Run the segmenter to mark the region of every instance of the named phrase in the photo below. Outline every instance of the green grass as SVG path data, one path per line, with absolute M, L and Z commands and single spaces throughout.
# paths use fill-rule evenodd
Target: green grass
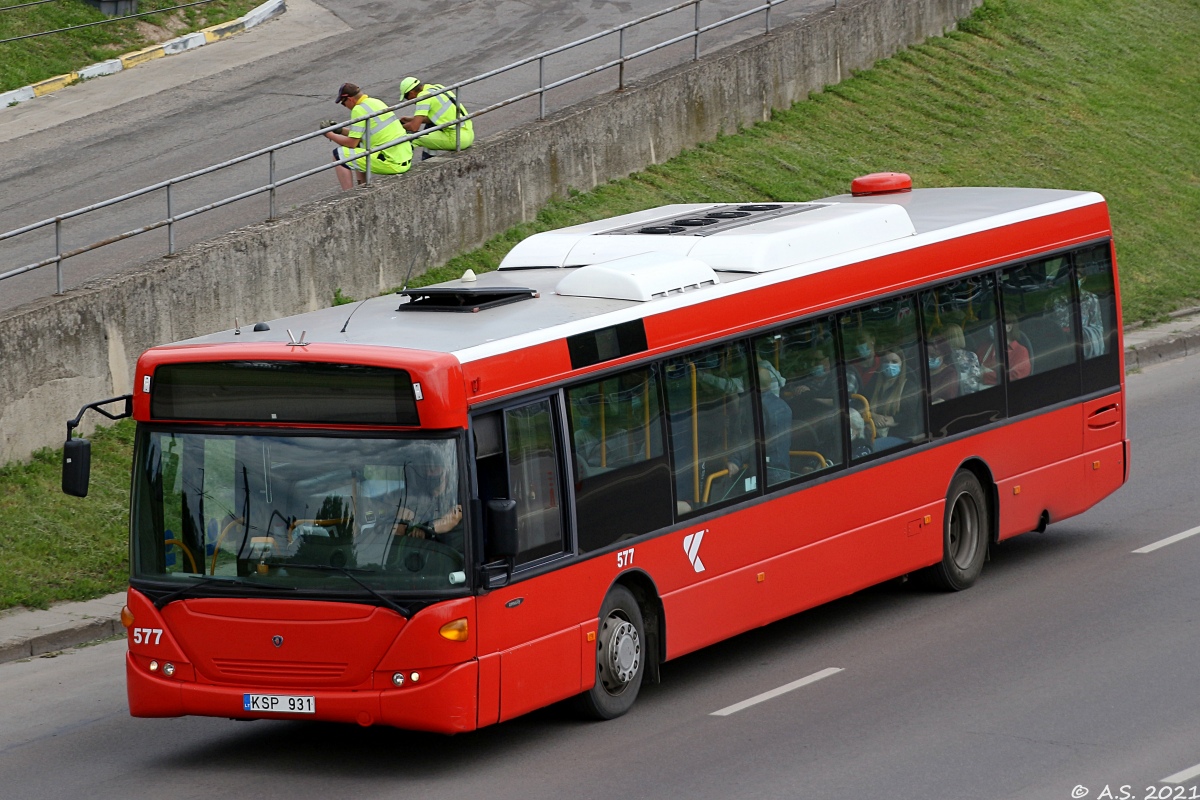
M 208 4 L 150 16 L 0 44 L 0 92 L 19 88 L 137 50 L 155 43 L 237 18 L 261 4 L 262 0 L 216 0 Z M 64 0 L 23 8 L 5 8 L 20 5 L 25 0 L 0 0 L 0 40 L 94 22 L 107 19 L 99 10 L 79 0 Z M 184 4 L 193 0 L 138 0 L 138 13 L 149 12 Z M 167 32 L 152 31 L 140 20 Z
M 412 281 L 414 286 L 493 269 L 516 242 L 535 232 L 673 202 L 804 200 L 847 192 L 851 178 L 864 173 L 890 170 L 910 172 L 917 186 L 1012 185 L 1097 190 L 1108 198 L 1116 231 L 1126 322 L 1157 319 L 1200 298 L 1200 245 L 1192 230 L 1200 215 L 1200 90 L 1200 63 L 1193 44 L 1200 36 L 1200 4 L 1195 0 L 1161 0 L 1153 5 L 1127 0 L 988 0 L 957 32 L 907 50 L 737 136 L 727 136 L 630 177 L 550 203 L 534 221 L 501 234 L 482 247 Z M 130 462 L 128 427 L 96 434 L 92 497 L 82 501 L 59 494 L 57 455 L 46 450 L 27 466 L 9 466 L 0 475 L 0 607 L 90 596 L 122 588 L 125 577 L 125 508 Z
M 513 244 L 533 232 L 665 203 L 802 200 L 848 192 L 852 177 L 875 171 L 907 171 L 918 187 L 987 185 L 1048 187 L 1099 191 L 1108 198 L 1116 234 L 1126 322 L 1162 319 L 1171 310 L 1197 304 L 1200 293 L 1200 242 L 1192 231 L 1200 216 L 1200 71 L 1194 43 L 1200 35 L 1200 5 L 1194 0 L 1171 0 L 1149 5 L 1127 0 L 988 0 L 958 31 L 911 48 L 737 136 L 724 137 L 629 178 L 549 205 L 535 221 L 498 236 L 478 251 L 460 257 L 425 278 L 445 281 L 470 267 L 478 273 L 494 267 Z
M 37 452 L 29 464 L 11 464 L 0 468 L 0 593 L 0 609 L 19 605 L 42 607 L 53 601 L 88 599 L 116 591 L 127 582 L 128 493 L 134 425 L 129 420 L 90 436 L 93 444 L 91 489 L 87 498 L 69 497 L 61 493 L 61 451 L 47 448 Z

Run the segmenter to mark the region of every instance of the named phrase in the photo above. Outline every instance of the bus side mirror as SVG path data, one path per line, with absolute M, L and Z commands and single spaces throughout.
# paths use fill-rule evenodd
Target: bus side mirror
M 82 498 L 87 496 L 90 479 L 90 441 L 79 438 L 72 438 L 73 431 L 77 428 L 85 413 L 90 409 L 94 410 L 113 421 L 131 417 L 133 413 L 132 395 L 125 395 L 84 405 L 74 419 L 67 422 L 67 437 L 63 449 L 62 489 L 65 494 Z M 123 402 L 123 409 L 114 413 L 103 407 L 118 402 Z
M 75 438 L 65 441 L 63 449 L 62 476 L 62 491 L 66 494 L 82 498 L 87 496 L 90 479 L 90 441 L 82 438 Z
M 519 550 L 516 505 L 516 501 L 512 499 L 493 499 L 487 501 L 486 528 L 487 537 L 485 551 L 488 560 L 514 560 Z

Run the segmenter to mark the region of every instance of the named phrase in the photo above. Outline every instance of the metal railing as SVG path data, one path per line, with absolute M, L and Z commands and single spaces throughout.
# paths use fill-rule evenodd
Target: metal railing
M 167 256 L 176 255 L 175 225 L 191 218 L 263 193 L 269 196 L 268 220 L 276 218 L 278 189 L 362 157 L 362 152 L 282 177 L 276 175 L 277 153 L 348 125 L 342 122 L 223 162 L 0 234 L 0 243 L 36 231 L 54 227 L 55 255 L 0 273 L 0 281 L 54 265 L 56 276 L 56 295 L 64 292 L 63 261 L 164 227 L 167 228 Z M 546 93 L 604 71 L 617 69 L 617 90 L 625 89 L 626 65 L 636 59 L 691 39 L 694 43 L 692 61 L 700 58 L 700 37 L 704 34 L 760 13 L 765 15 L 764 34 L 771 32 L 771 10 L 790 0 L 764 0 L 753 7 L 707 25 L 700 25 L 701 0 L 687 0 L 665 9 L 448 86 L 434 94 L 451 93 L 456 100 L 461 100 L 461 89 L 536 63 L 538 70 L 538 86 L 458 117 L 466 108 L 455 104 L 456 119 L 372 148 L 368 134 L 361 143 L 367 155 L 366 182 L 371 182 L 370 155 L 405 141 L 472 120 L 537 96 L 539 100 L 538 120 L 546 118 Z M 163 190 L 166 195 L 165 217 L 89 244 L 67 250 L 63 248 L 63 223 Z M 182 212 L 175 208 L 176 186 L 265 156 L 269 162 L 266 183 Z M 546 60 L 612 35 L 617 38 L 618 51 L 616 57 L 561 79 L 546 81 Z M 689 8 L 695 9 L 691 26 L 683 32 L 631 53 L 626 53 L 626 32 L 647 22 Z M 358 119 L 364 120 L 414 106 L 419 100 L 408 100 Z

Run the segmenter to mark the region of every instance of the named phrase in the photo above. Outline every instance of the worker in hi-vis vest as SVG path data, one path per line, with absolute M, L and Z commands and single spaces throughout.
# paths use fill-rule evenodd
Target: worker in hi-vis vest
M 415 77 L 405 77 L 400 83 L 400 92 L 403 100 L 417 100 L 413 117 L 401 117 L 401 123 L 409 133 L 454 122 L 468 113 L 452 91 L 445 91 L 445 86 L 434 84 L 423 84 Z M 423 147 L 427 150 L 452 150 L 469 148 L 474 141 L 473 124 L 470 119 L 432 132 L 413 140 L 413 144 Z
M 365 94 L 355 83 L 344 83 L 339 89 L 336 102 L 351 110 L 351 123 L 340 131 L 327 131 L 324 136 L 339 145 L 333 152 L 334 161 L 365 155 L 368 143 L 372 151 L 371 172 L 375 174 L 400 174 L 409 170 L 412 159 L 412 144 L 406 140 L 387 147 L 389 143 L 407 135 L 401 123 L 391 111 L 371 117 L 370 115 L 388 109 L 386 104 Z M 366 183 L 366 157 L 360 157 L 334 167 L 342 190 L 354 188 L 354 173 L 358 173 L 358 184 Z M 367 135 L 369 125 L 369 141 Z

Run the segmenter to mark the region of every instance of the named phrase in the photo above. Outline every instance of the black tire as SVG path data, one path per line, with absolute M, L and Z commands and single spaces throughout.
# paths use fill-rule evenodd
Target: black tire
M 618 584 L 610 590 L 600 610 L 596 646 L 597 663 L 596 681 L 593 688 L 578 697 L 581 709 L 588 717 L 604 720 L 616 718 L 627 712 L 635 702 L 643 680 L 647 655 L 644 620 L 636 599 L 627 588 Z
M 929 569 L 930 582 L 937 588 L 948 591 L 961 591 L 973 585 L 981 573 L 991 538 L 991 517 L 986 493 L 974 474 L 966 470 L 960 470 L 951 481 L 946 500 L 943 533 L 943 560 Z

